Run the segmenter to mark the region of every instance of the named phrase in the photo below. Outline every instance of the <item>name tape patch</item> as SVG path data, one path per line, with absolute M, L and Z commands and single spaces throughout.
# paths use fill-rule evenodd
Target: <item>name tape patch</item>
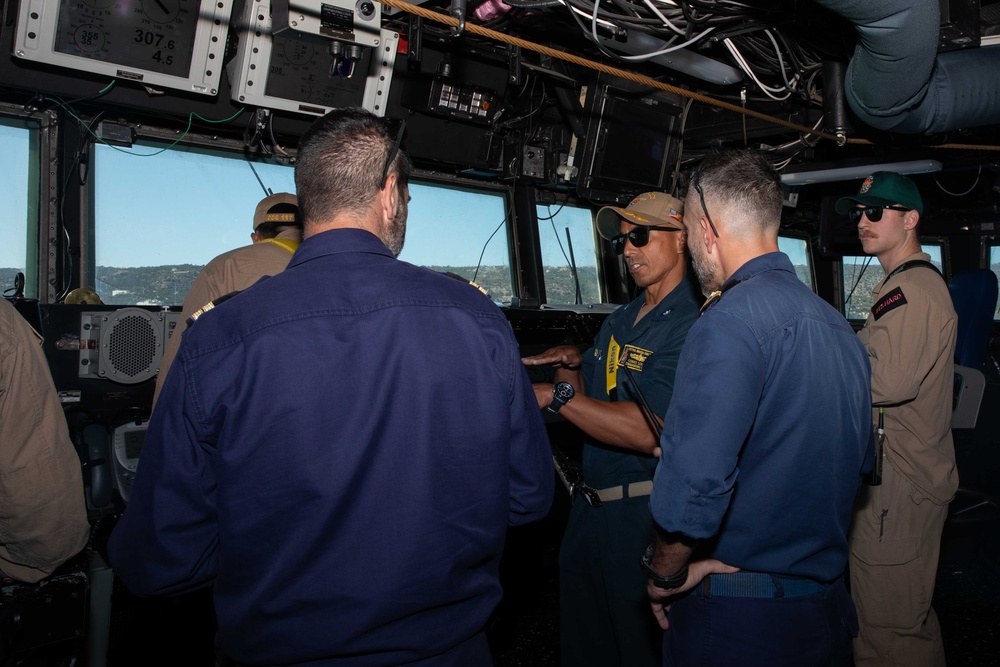
M 626 345 L 621 359 L 620 363 L 631 370 L 642 372 L 644 364 L 648 357 L 652 354 L 652 350 L 648 350 L 632 345 Z
M 901 306 L 905 305 L 907 301 L 901 289 L 897 287 L 882 298 L 871 307 L 871 312 L 875 320 L 879 319 L 884 315 L 892 310 Z

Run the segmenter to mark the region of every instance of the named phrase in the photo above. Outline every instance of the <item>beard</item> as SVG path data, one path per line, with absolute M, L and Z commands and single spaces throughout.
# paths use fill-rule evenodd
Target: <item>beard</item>
M 694 270 L 702 290 L 703 294 L 708 295 L 720 289 L 723 282 L 719 265 L 707 255 L 703 248 L 696 244 L 689 249 Z
M 395 214 L 383 231 L 384 236 L 383 241 L 394 257 L 398 257 L 402 250 L 405 242 L 406 221 L 408 212 L 406 198 L 402 196 Z

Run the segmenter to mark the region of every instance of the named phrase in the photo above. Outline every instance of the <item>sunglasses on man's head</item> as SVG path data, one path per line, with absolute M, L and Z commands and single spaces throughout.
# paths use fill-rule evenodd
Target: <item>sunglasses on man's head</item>
M 888 209 L 896 211 L 908 211 L 912 209 L 901 206 L 893 205 L 885 206 L 870 206 L 853 208 L 848 210 L 848 217 L 852 223 L 857 224 L 864 214 L 871 222 L 877 222 L 882 219 L 884 209 Z
M 650 230 L 666 231 L 671 232 L 680 231 L 679 229 L 671 227 L 653 226 L 640 226 L 635 227 L 627 233 L 616 236 L 610 240 L 612 249 L 615 253 L 621 255 L 624 251 L 626 240 L 630 241 L 634 247 L 639 248 L 644 246 L 648 243 Z
M 400 149 L 401 143 L 406 130 L 406 126 L 405 119 L 401 119 L 398 126 L 396 139 L 391 148 L 386 160 L 382 174 L 381 184 L 379 189 L 384 190 L 392 163 Z

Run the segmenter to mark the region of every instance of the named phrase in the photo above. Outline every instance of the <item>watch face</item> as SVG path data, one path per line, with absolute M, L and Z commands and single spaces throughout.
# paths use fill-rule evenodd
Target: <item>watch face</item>
M 560 382 L 554 385 L 554 396 L 562 401 L 566 401 L 572 398 L 576 394 L 571 384 L 567 382 Z

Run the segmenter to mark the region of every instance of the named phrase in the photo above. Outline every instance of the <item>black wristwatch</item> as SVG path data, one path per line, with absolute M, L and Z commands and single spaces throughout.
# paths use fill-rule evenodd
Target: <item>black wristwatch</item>
M 656 572 L 651 566 L 651 562 L 654 550 L 654 546 L 650 543 L 640 560 L 640 565 L 654 586 L 661 589 L 668 590 L 672 590 L 683 586 L 687 579 L 688 575 L 688 566 L 686 565 L 678 572 L 669 576 L 663 576 Z
M 575 391 L 572 385 L 564 381 L 556 383 L 553 387 L 553 400 L 546 408 L 549 412 L 558 413 L 562 406 L 569 402 L 575 395 Z

